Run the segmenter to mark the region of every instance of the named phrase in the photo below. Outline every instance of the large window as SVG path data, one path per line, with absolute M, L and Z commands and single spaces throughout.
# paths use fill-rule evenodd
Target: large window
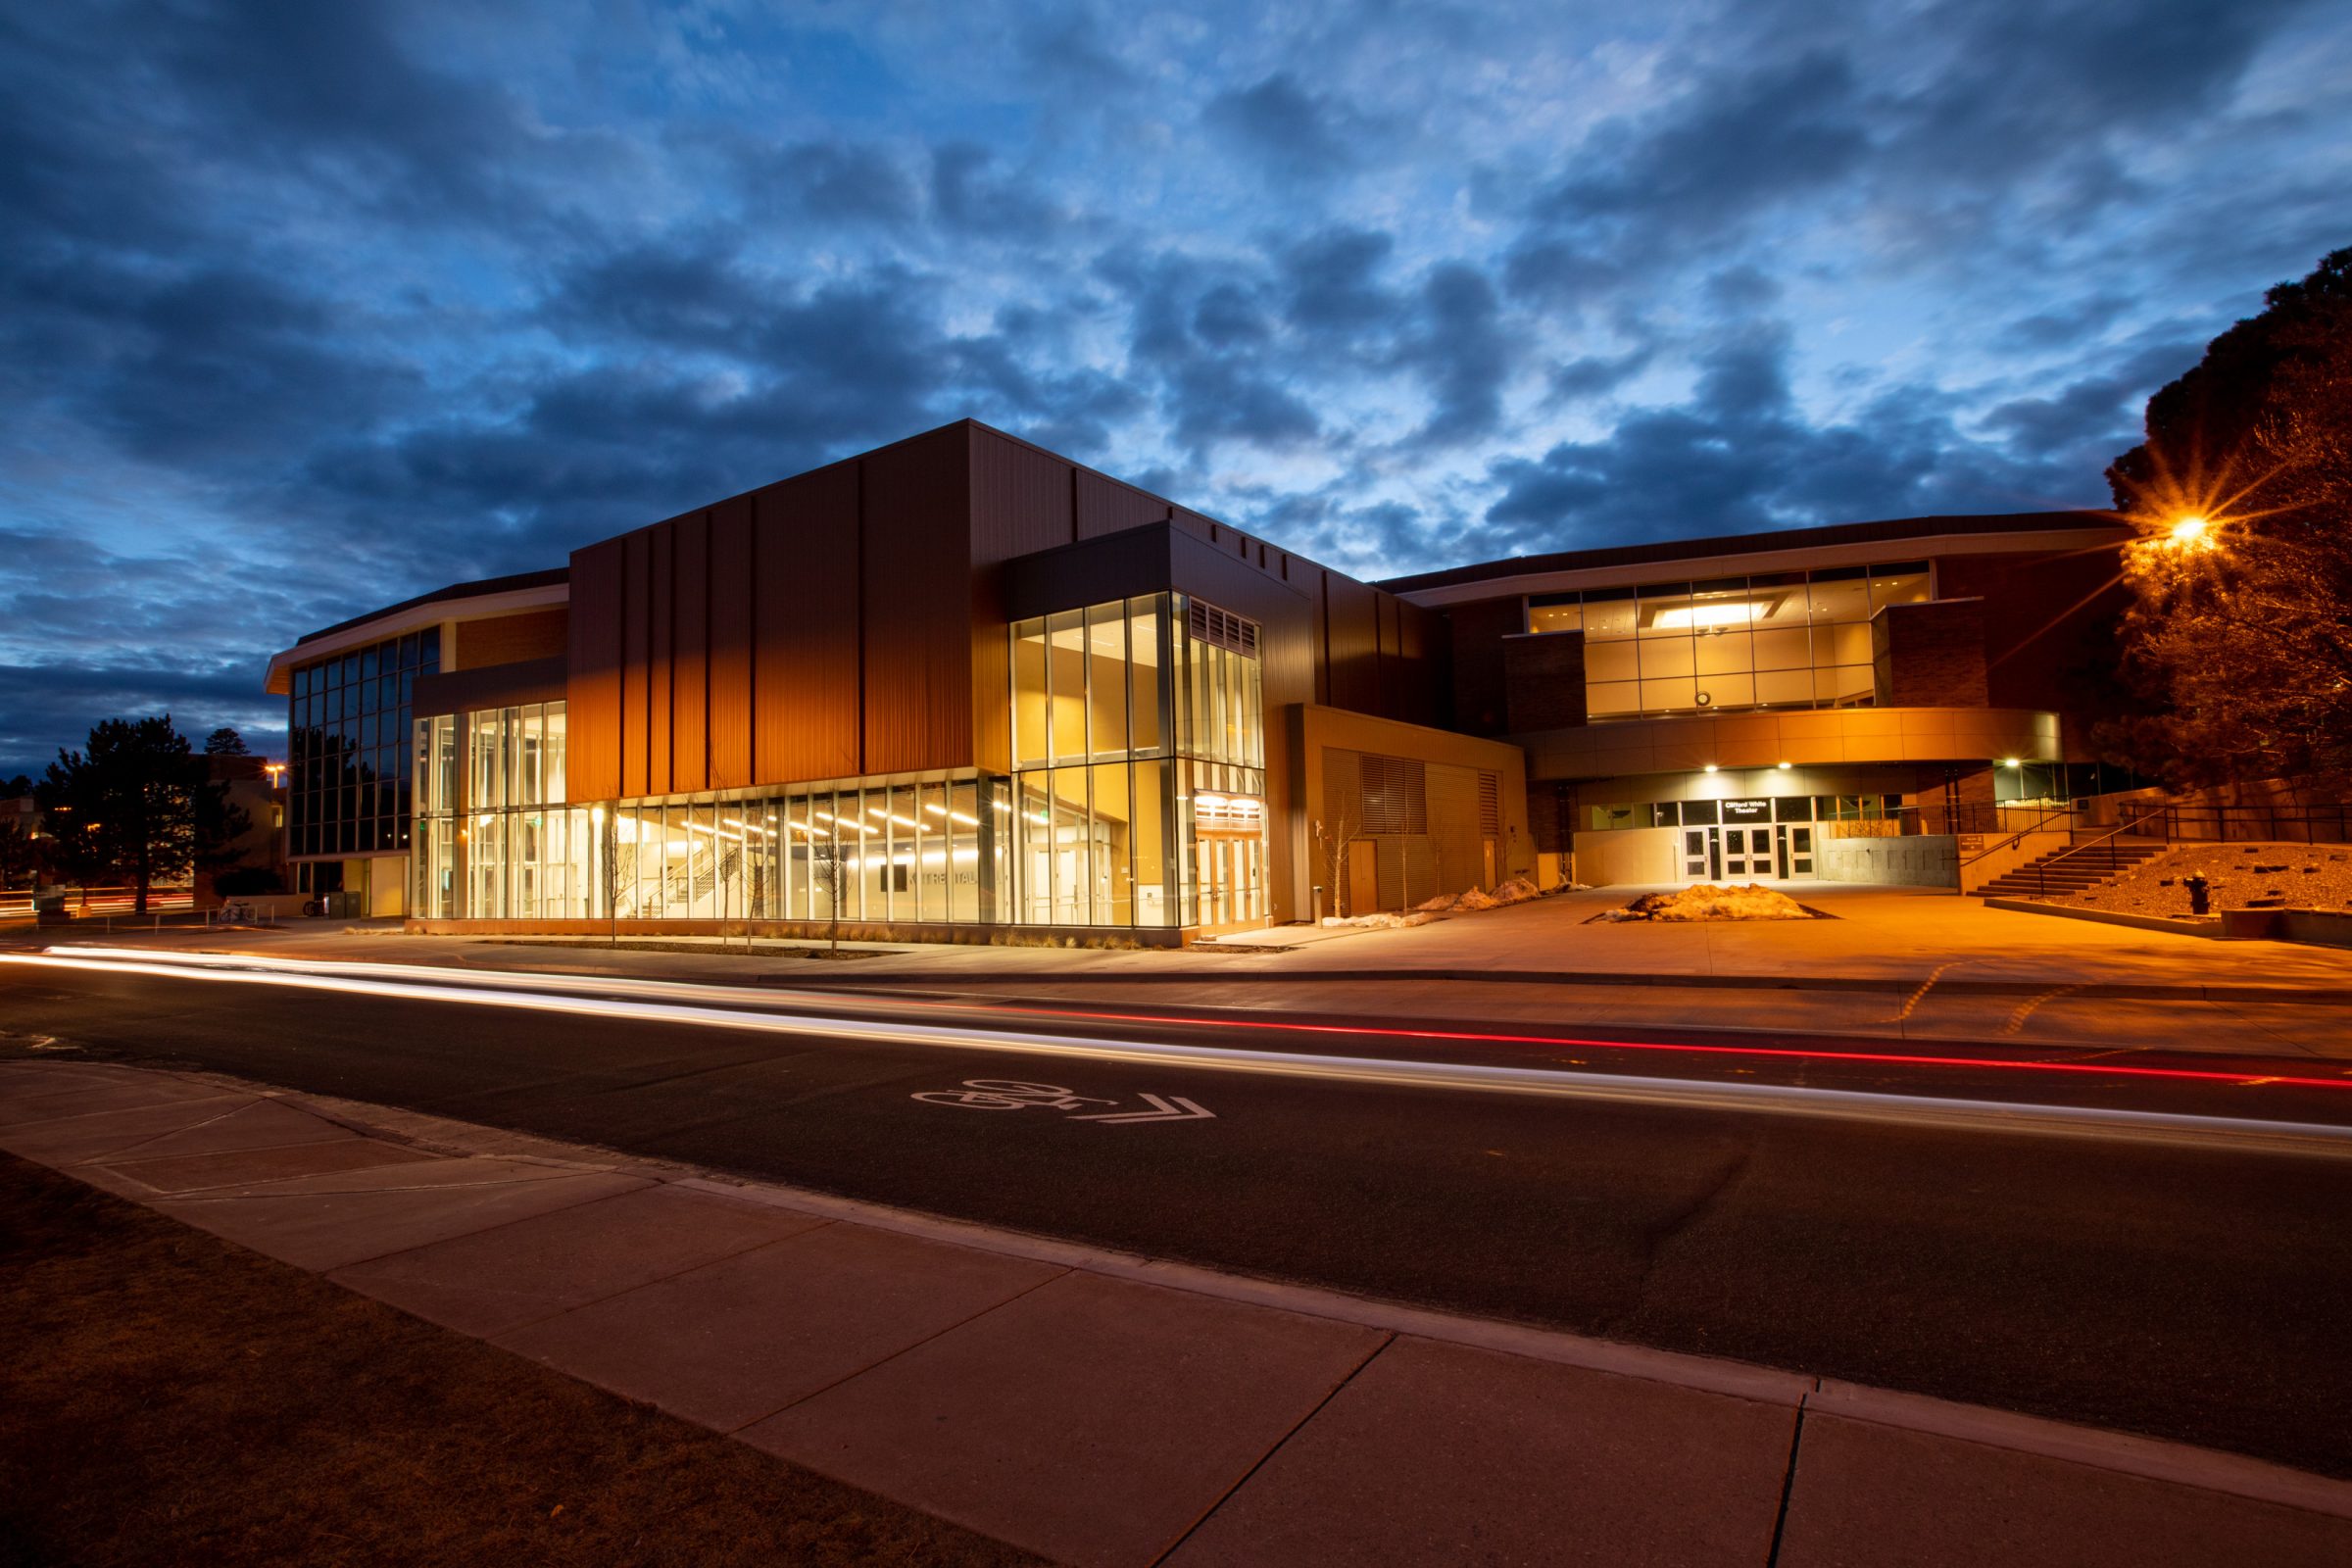
M 1929 567 L 1924 562 L 1642 585 L 1540 597 L 1529 602 L 1528 630 L 1535 632 L 1580 630 L 1584 633 L 1588 715 L 1593 719 L 1719 710 L 1864 706 L 1875 701 L 1870 619 L 1887 606 L 1923 602 L 1930 597 Z
M 413 806 L 405 757 L 415 680 L 439 668 L 439 629 L 434 627 L 297 666 L 292 672 L 289 702 L 289 844 L 293 856 L 346 856 L 407 848 Z
M 1120 926 L 1218 925 L 1259 918 L 1264 912 L 1263 719 L 1257 626 L 1227 612 L 1182 595 L 1157 593 L 1020 621 L 1010 629 L 1014 776 L 1009 812 L 1014 842 L 1010 918 L 1026 924 Z
M 566 705 L 554 701 L 416 720 L 409 791 L 415 806 L 412 908 L 425 918 L 582 918 L 603 909 L 599 895 L 605 876 L 606 809 L 567 806 L 565 771 Z

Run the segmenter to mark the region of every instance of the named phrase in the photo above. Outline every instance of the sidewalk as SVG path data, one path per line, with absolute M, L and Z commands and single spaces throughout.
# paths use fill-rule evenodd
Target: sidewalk
M 1703 1358 L 1674 1355 L 1178 1267 L 564 1147 L 483 1127 L 199 1077 L 63 1060 L 0 1062 L 0 1147 L 470 1336 L 720 1431 L 808 1468 L 1062 1561 L 1092 1564 L 1565 1562 L 1961 1563 L 2313 1564 L 2352 1561 L 2352 1486 L 2237 1457 Z

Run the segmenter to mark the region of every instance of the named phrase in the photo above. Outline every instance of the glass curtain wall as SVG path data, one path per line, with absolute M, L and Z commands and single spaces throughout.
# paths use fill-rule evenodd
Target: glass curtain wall
M 1533 632 L 1580 630 L 1584 633 L 1588 713 L 1592 719 L 1738 710 L 1864 706 L 1875 701 L 1870 620 L 1883 608 L 1930 599 L 1930 571 L 1925 562 L 1643 585 L 1532 599 L 1527 624 Z
M 416 677 L 438 669 L 439 628 L 432 627 L 294 668 L 289 703 L 289 852 L 296 857 L 364 854 L 407 847 L 414 810 L 402 755 L 410 734 L 410 709 Z
M 603 875 L 604 809 L 566 805 L 564 703 L 525 705 L 419 719 L 413 726 L 411 792 L 415 804 L 414 910 L 431 918 L 525 919 L 584 917 L 597 910 L 597 890 Z
M 1263 810 L 1218 810 L 1205 832 L 1196 822 L 1196 801 L 1262 800 L 1262 693 L 1255 625 L 1179 595 L 1155 593 L 1017 622 L 1010 630 L 1013 777 L 1008 814 L 1014 843 L 1010 916 L 1016 923 L 1075 926 L 1164 926 L 1231 923 L 1263 914 Z
M 591 894 L 594 907 L 622 919 L 768 920 L 975 924 L 997 919 L 997 890 L 1004 883 L 1002 818 L 1008 810 L 1004 780 L 967 773 L 805 788 L 782 794 L 738 792 L 717 796 L 618 803 L 612 809 L 612 886 Z

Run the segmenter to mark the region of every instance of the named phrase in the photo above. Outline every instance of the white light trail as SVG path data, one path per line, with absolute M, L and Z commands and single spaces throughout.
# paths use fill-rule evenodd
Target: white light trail
M 143 975 L 654 1023 L 723 1028 L 873 1044 L 969 1050 L 1396 1087 L 1523 1095 L 1709 1110 L 1776 1113 L 1984 1133 L 2076 1137 L 2352 1158 L 2352 1126 L 2055 1104 L 1939 1098 L 1750 1082 L 1728 1082 L 1197 1046 L 981 1028 L 919 1019 L 886 1020 L 714 1004 L 840 1001 L 835 997 L 617 977 L 576 976 L 99 948 L 69 948 L 38 954 L 0 954 L 0 964 Z

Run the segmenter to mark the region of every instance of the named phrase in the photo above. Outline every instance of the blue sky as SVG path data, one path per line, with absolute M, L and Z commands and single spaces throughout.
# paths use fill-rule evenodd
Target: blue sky
M 1601 5 L 920 6 L 104 3 L 0 12 L 0 774 L 37 766 L 101 716 L 170 708 L 186 730 L 232 722 L 280 747 L 284 709 L 258 691 L 264 658 L 301 632 L 447 581 L 557 564 L 573 546 L 963 415 L 982 418 L 1366 576 L 1547 549 L 1874 517 L 2104 504 L 2102 466 L 2132 441 L 2142 401 L 2273 285 L 2352 239 L 2352 6 L 2257 0 L 1972 0 L 1867 7 L 1803 0 Z

